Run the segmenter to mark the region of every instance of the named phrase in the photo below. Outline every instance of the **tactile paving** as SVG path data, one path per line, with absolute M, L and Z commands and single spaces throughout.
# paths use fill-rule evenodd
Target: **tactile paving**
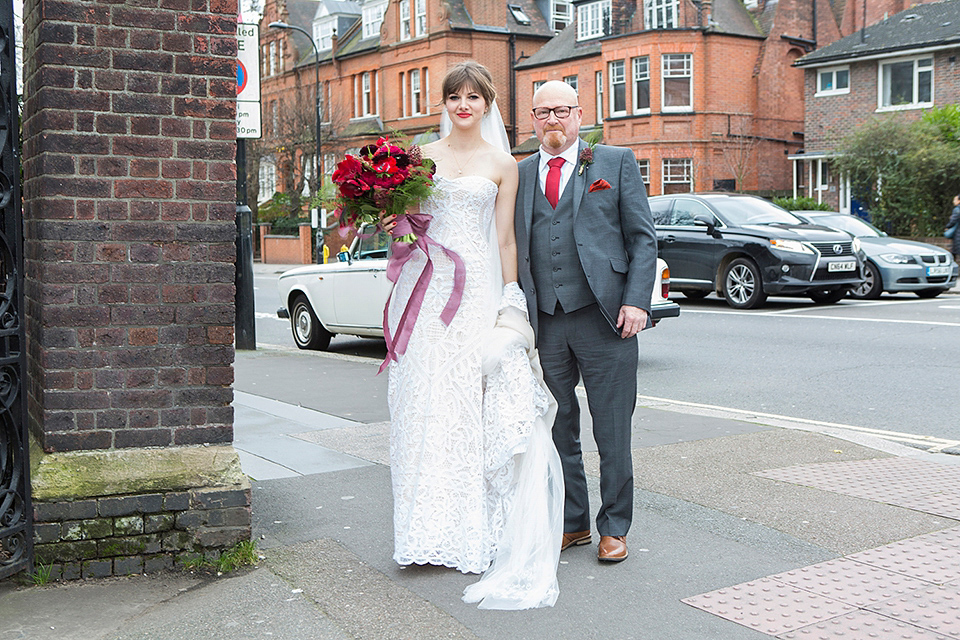
M 767 578 L 757 580 L 685 599 L 685 603 L 723 618 L 754 629 L 760 632 L 774 636 L 854 611 L 855 607 Z
M 780 640 L 953 640 L 946 636 L 873 613 L 861 610 L 777 636 Z
M 953 638 L 960 640 L 960 587 L 935 587 L 915 591 L 888 601 L 869 606 L 868 609 L 886 616 Z
M 930 583 L 852 560 L 844 558 L 813 565 L 771 576 L 768 578 L 848 604 L 860 607 L 885 601 L 918 589 L 929 587 Z
M 892 457 L 875 459 L 811 464 L 756 472 L 753 475 L 895 505 L 949 517 L 960 517 L 960 468 L 917 459 Z
M 927 534 L 849 555 L 849 559 L 936 584 L 941 585 L 960 577 L 960 548 L 940 543 L 944 538 L 931 537 L 937 534 Z

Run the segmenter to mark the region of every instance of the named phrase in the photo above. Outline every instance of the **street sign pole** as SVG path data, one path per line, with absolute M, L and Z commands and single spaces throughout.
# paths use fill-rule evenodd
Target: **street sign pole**
M 246 165 L 246 139 L 261 137 L 259 57 L 259 26 L 254 24 L 237 23 L 238 52 L 237 67 L 237 152 L 236 156 L 237 170 L 237 204 L 236 217 L 237 231 L 236 248 L 237 252 L 235 282 L 235 319 L 236 349 L 241 350 L 256 350 L 256 338 L 253 267 L 252 212 L 247 202 Z

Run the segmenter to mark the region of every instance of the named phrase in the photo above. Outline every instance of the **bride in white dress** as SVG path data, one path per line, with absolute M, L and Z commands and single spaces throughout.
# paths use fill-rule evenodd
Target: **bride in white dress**
M 447 325 L 440 316 L 454 289 L 454 263 L 443 250 L 429 249 L 434 271 L 404 352 L 389 367 L 388 401 L 391 414 L 391 467 L 394 499 L 395 559 L 399 564 L 435 564 L 486 575 L 465 590 L 464 601 L 480 603 L 480 608 L 519 609 L 553 605 L 558 595 L 556 572 L 562 533 L 563 485 L 559 459 L 550 436 L 556 405 L 542 381 L 523 294 L 517 284 L 517 262 L 513 218 L 518 179 L 516 162 L 509 154 L 485 140 L 484 131 L 493 130 L 506 143 L 488 69 L 473 61 L 459 64 L 446 75 L 443 85 L 450 134 L 422 148 L 425 155 L 437 163 L 435 195 L 422 204 L 419 212 L 432 216 L 428 237 L 461 257 L 467 275 L 459 309 Z M 390 335 L 397 336 L 397 326 L 426 263 L 426 254 L 416 250 L 400 272 L 388 310 Z M 395 220 L 386 218 L 383 227 L 392 231 Z

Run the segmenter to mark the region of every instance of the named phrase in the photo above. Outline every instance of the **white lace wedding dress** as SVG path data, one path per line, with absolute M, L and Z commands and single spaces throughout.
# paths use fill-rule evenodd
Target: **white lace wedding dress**
M 504 289 L 493 217 L 498 186 L 482 176 L 468 176 L 453 180 L 437 178 L 438 192 L 421 206 L 421 212 L 432 216 L 429 237 L 460 255 L 466 267 L 466 284 L 459 310 L 448 327 L 439 319 L 453 286 L 453 262 L 441 251 L 430 248 L 435 270 L 405 353 L 389 366 L 388 402 L 391 414 L 391 467 L 394 499 L 395 559 L 399 564 L 432 564 L 453 567 L 465 573 L 487 572 L 479 582 L 468 587 L 464 599 L 483 608 L 518 609 L 553 605 L 558 593 L 556 572 L 562 528 L 563 487 L 559 459 L 549 434 L 556 406 L 542 381 L 522 293 L 514 284 Z M 417 250 L 401 271 L 389 307 L 389 320 L 392 336 L 425 262 L 425 255 Z

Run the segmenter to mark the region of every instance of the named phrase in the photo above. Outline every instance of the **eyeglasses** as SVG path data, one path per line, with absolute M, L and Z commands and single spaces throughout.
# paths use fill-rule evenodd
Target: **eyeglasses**
M 552 108 L 540 107 L 533 109 L 533 114 L 537 119 L 542 120 L 547 119 L 552 111 L 557 119 L 564 119 L 568 117 L 573 109 L 579 108 L 579 105 L 573 105 L 571 106 L 560 106 Z

